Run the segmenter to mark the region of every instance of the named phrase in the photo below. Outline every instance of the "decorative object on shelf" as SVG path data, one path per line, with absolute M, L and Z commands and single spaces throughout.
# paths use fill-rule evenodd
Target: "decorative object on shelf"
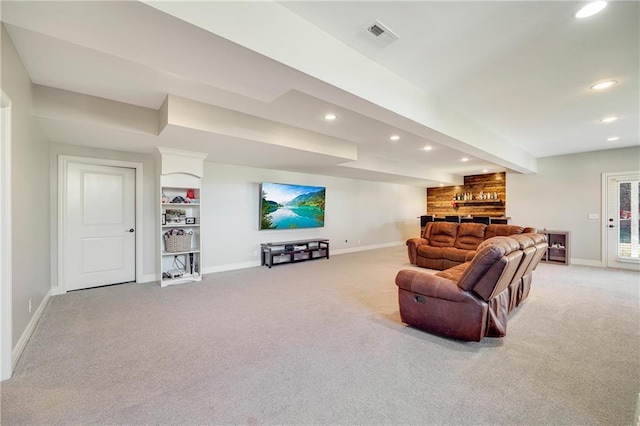
M 193 234 L 191 231 L 187 232 L 181 229 L 172 229 L 164 234 L 165 246 L 165 250 L 170 253 L 191 251 L 191 238 Z
M 186 222 L 186 211 L 183 209 L 167 209 L 165 215 L 166 213 L 166 222 L 170 224 L 174 223 L 178 223 L 181 224 Z
M 186 217 L 185 223 L 188 224 L 196 224 L 196 218 L 194 217 Z
M 195 190 L 193 189 L 188 189 L 186 193 L 186 198 L 192 200 L 196 198 L 195 195 Z
M 188 204 L 190 203 L 189 199 L 181 196 L 177 196 L 173 198 L 171 202 L 173 204 L 180 203 L 184 204 Z
M 166 215 L 167 214 L 163 213 L 161 215 L 161 225 L 166 225 Z

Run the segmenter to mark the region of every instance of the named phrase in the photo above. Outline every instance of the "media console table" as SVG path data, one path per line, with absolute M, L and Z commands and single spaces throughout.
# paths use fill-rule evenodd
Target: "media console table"
M 329 239 L 310 239 L 303 240 L 279 242 L 261 243 L 261 266 L 267 265 L 270 269 L 274 265 L 278 264 L 289 263 L 324 258 L 329 259 Z

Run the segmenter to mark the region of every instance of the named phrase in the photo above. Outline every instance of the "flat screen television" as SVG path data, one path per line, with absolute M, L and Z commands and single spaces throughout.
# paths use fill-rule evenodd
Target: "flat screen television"
M 260 212 L 260 230 L 275 229 L 292 229 L 324 227 L 325 207 L 325 187 L 263 182 L 260 186 L 261 195 Z

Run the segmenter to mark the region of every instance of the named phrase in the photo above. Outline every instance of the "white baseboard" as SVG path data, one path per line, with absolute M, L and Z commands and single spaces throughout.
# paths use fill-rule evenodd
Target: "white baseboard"
M 14 370 L 27 344 L 44 312 L 45 309 L 50 300 L 52 293 L 50 289 L 46 294 L 28 324 L 17 343 L 12 352 L 12 371 Z
M 405 241 L 397 241 L 399 242 L 394 242 L 378 244 L 373 245 L 359 246 L 350 248 L 335 250 L 330 250 L 330 255 L 337 255 L 356 252 L 363 251 L 372 250 L 382 248 L 397 246 L 405 245 Z
M 573 265 L 585 266 L 598 267 L 604 268 L 605 266 L 603 262 L 598 260 L 585 259 L 575 258 L 570 258 L 570 264 Z
M 137 283 L 157 282 L 161 281 L 160 280 L 160 276 L 157 274 L 144 274 L 138 281 L 137 279 Z
M 253 260 L 255 261 L 250 261 L 221 265 L 210 267 L 203 268 L 202 274 L 214 273 L 227 271 L 254 267 L 262 265 L 260 260 Z
M 203 268 L 202 274 L 222 272 L 227 271 L 261 266 L 261 260 L 255 260 L 253 261 L 248 261 Z M 355 247 L 346 249 L 334 250 L 330 250 L 330 255 L 338 255 L 342 254 L 376 249 L 395 246 L 400 246 L 405 244 L 404 240 L 403 241 L 395 242 Z

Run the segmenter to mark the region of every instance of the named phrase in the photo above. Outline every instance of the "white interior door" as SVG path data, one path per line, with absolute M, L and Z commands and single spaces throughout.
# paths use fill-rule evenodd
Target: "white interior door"
M 607 214 L 605 219 L 606 237 L 607 267 L 640 270 L 640 173 L 614 175 L 607 178 Z
M 110 284 L 135 281 L 135 170 L 128 168 L 76 163 L 69 162 L 67 170 L 64 224 L 65 228 L 64 261 L 64 287 L 66 291 L 93 287 Z

